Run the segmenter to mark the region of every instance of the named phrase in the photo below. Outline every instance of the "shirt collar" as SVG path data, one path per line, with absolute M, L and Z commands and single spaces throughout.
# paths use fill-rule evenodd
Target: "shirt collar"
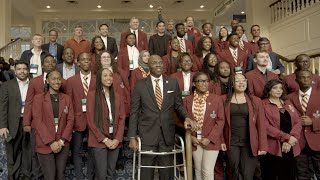
M 26 79 L 28 80 L 24 81 L 24 82 L 17 78 L 16 78 L 18 83 L 21 84 L 19 83 L 29 84 L 29 78 Z
M 58 43 L 55 42 L 49 42 L 51 46 L 54 46 Z
M 83 79 L 85 75 L 86 76 L 89 78 L 91 77 L 91 72 L 87 75 L 82 74 L 81 70 L 80 73 L 80 75 Z
M 183 71 L 181 71 L 183 75 L 183 76 L 187 76 L 191 74 L 192 73 L 188 72 L 187 73 Z
M 233 52 L 236 51 L 237 53 L 238 48 L 234 49 L 233 50 L 230 46 L 229 49 L 229 50 Z
M 299 93 L 301 96 L 306 94 L 307 95 L 310 97 L 311 96 L 312 88 L 311 86 L 310 89 L 304 93 L 305 92 L 302 92 L 299 88 Z
M 66 68 L 68 67 L 66 65 L 64 61 L 63 63 L 63 67 Z M 74 68 L 75 64 L 73 64 L 71 68 L 72 70 Z
M 150 76 L 153 83 L 156 79 L 160 79 L 161 82 L 163 80 L 163 76 L 161 74 L 161 76 L 157 78 L 151 75 Z

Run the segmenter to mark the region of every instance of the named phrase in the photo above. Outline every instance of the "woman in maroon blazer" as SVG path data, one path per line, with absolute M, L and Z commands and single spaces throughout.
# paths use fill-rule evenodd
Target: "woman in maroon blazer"
M 101 53 L 106 50 L 105 44 L 104 43 L 101 37 L 100 36 L 96 36 L 92 39 L 91 46 L 91 70 L 95 75 L 96 71 L 95 72 L 96 68 L 97 61 L 100 61 Z M 78 58 L 77 56 L 76 58 Z
M 187 111 L 192 118 L 196 121 L 198 125 L 196 133 L 192 134 L 193 153 L 193 157 L 195 166 L 195 174 L 197 179 L 206 180 L 210 180 L 214 179 L 214 171 L 215 163 L 221 148 L 221 138 L 225 121 L 224 118 L 224 113 L 223 102 L 221 97 L 213 94 L 209 94 L 208 87 L 209 80 L 207 75 L 203 72 L 199 72 L 194 75 L 193 80 L 193 85 L 195 88 L 194 94 L 185 98 L 183 101 Z
M 141 51 L 139 56 L 138 63 L 139 64 L 138 68 L 132 71 L 130 81 L 130 86 L 131 92 L 132 94 L 135 85 L 137 81 L 147 77 L 150 74 L 148 65 L 148 61 L 150 57 L 150 53 L 148 51 L 144 50 L 142 51 Z
M 32 113 L 36 131 L 36 150 L 40 164 L 45 180 L 62 180 L 66 178 L 64 174 L 69 152 L 69 143 L 71 140 L 74 122 L 74 115 L 71 98 L 67 95 L 58 91 L 61 86 L 62 75 L 57 69 L 48 73 L 46 77 L 46 88 L 45 93 L 38 94 L 34 97 L 34 101 L 32 109 Z
M 108 68 L 101 69 L 97 72 L 96 83 L 96 90 L 88 93 L 87 100 L 87 116 L 89 131 L 88 146 L 92 148 L 92 154 L 94 158 L 96 171 L 96 178 L 99 180 L 114 179 L 115 170 L 116 164 L 118 158 L 119 148 L 123 139 L 124 128 L 125 120 L 125 113 L 122 99 L 120 94 L 114 89 L 113 84 L 113 73 Z
M 253 180 L 255 170 L 257 166 L 258 160 L 257 156 L 266 154 L 267 148 L 267 137 L 264 119 L 265 119 L 263 108 L 260 99 L 249 94 L 247 86 L 247 80 L 243 74 L 236 74 L 233 79 L 233 87 L 230 92 L 222 97 L 225 103 L 225 112 L 226 122 L 224 128 L 222 150 L 227 151 L 229 158 L 229 162 L 233 180 L 243 179 L 248 180 Z
M 225 27 L 221 27 L 219 31 L 219 40 L 218 38 L 215 42 L 214 40 L 214 44 L 215 52 L 218 53 L 227 48 L 228 48 L 228 41 L 227 43 L 226 39 L 227 41 L 228 31 Z
M 210 37 L 202 37 L 199 41 L 197 45 L 196 51 L 194 55 L 193 56 L 193 64 L 192 71 L 195 72 L 200 71 L 202 68 L 203 64 L 203 60 L 205 56 L 211 52 L 212 52 L 213 48 L 212 47 L 212 41 Z
M 163 63 L 163 73 L 169 76 L 174 73 L 178 71 L 178 69 L 180 69 L 179 65 L 180 53 L 180 44 L 178 39 L 176 38 L 178 37 L 174 37 L 169 43 L 170 43 L 170 45 L 168 49 L 168 54 L 162 57 Z
M 263 95 L 263 104 L 265 115 L 266 121 L 265 121 L 267 133 L 268 145 L 268 154 L 263 158 L 265 159 L 261 162 L 262 168 L 262 178 L 265 180 L 272 180 L 276 179 L 281 180 L 296 180 L 296 162 L 295 157 L 300 154 L 300 149 L 298 141 L 300 137 L 301 129 L 302 129 L 301 120 L 297 111 L 290 101 L 283 100 L 283 96 L 284 92 L 282 82 L 278 80 L 271 80 L 266 83 L 264 88 Z

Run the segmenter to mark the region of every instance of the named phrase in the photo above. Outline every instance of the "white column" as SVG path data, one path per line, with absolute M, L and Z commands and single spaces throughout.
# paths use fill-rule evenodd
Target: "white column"
M 0 37 L 0 47 L 2 47 L 8 43 L 10 42 L 10 38 L 11 22 L 11 11 L 12 9 L 11 0 L 0 0 Z

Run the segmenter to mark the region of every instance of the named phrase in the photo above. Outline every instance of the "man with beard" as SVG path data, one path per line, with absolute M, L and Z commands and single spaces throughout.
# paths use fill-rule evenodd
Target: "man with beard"
M 160 56 L 161 57 L 167 54 L 167 47 L 169 42 L 171 38 L 171 36 L 165 34 L 165 24 L 163 21 L 159 21 L 156 26 L 157 32 L 158 30 L 157 34 L 152 35 L 149 40 L 149 49 L 150 55 L 154 55 L 155 54 Z

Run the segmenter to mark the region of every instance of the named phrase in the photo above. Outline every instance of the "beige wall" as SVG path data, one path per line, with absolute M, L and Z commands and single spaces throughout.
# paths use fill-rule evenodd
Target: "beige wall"
M 320 52 L 320 20 L 320 3 L 318 3 L 308 8 L 288 17 L 288 18 L 279 21 L 271 25 L 269 30 L 272 43 L 273 50 L 278 53 L 282 55 L 292 59 L 298 54 L 303 53 L 312 54 Z
M 10 42 L 10 37 L 11 13 L 11 0 L 0 0 L 0 33 L 1 31 L 0 40 L 0 48 L 4 46 L 5 45 Z

